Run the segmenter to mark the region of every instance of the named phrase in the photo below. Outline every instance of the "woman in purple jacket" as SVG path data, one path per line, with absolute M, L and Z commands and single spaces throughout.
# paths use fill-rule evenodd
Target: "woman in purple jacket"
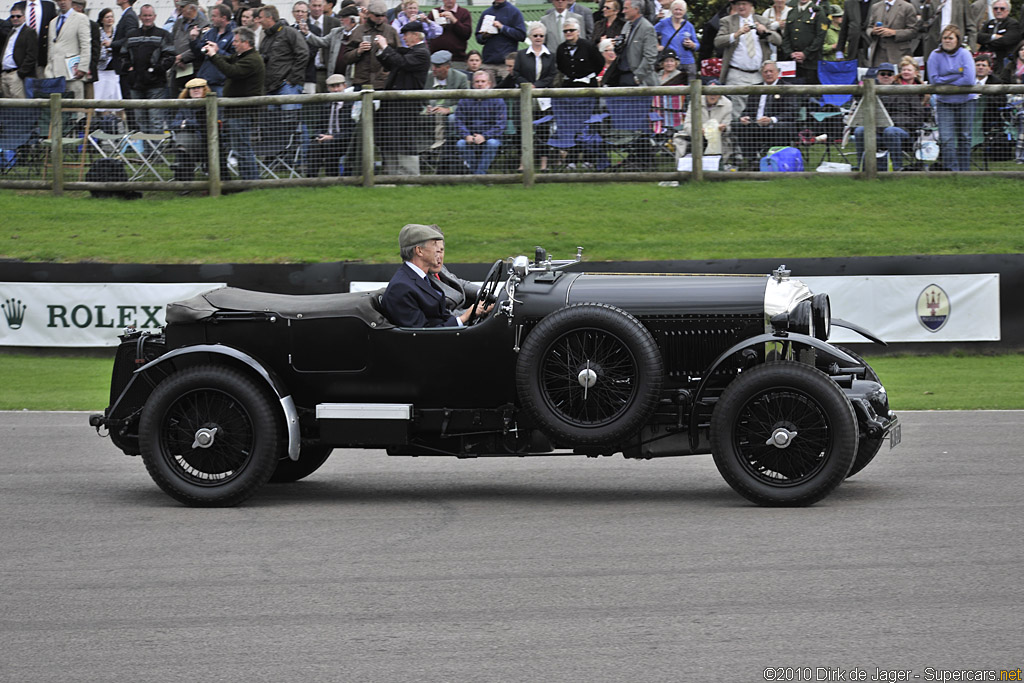
M 977 94 L 960 93 L 948 95 L 940 94 L 935 96 L 936 104 L 936 116 L 940 140 L 941 157 L 947 169 L 954 171 L 969 171 L 970 162 L 972 127 Z M 936 85 L 974 86 L 976 77 L 974 62 L 971 52 L 961 46 L 962 35 L 959 27 L 951 24 L 942 30 L 940 47 L 933 51 L 927 60 L 927 75 L 930 83 Z

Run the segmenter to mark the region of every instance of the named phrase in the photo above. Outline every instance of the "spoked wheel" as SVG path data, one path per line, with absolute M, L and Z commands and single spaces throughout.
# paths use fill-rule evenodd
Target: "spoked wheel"
M 823 498 L 843 482 L 856 454 L 858 430 L 853 408 L 839 387 L 820 371 L 799 363 L 782 361 L 769 363 L 741 373 L 725 390 L 717 404 L 711 420 L 711 439 L 715 463 L 723 477 L 736 491 L 753 502 L 766 506 L 809 505 Z
M 179 501 L 191 506 L 231 506 L 244 501 L 269 479 L 277 463 L 278 422 L 269 397 L 249 377 L 233 369 L 219 366 L 199 366 L 178 371 L 159 384 L 148 399 L 140 423 L 140 442 L 143 459 L 152 478 L 167 493 Z
M 270 479 L 270 483 L 288 483 L 298 481 L 310 475 L 320 468 L 332 453 L 333 448 L 328 446 L 306 446 L 301 448 L 298 461 L 293 461 L 286 456 L 278 461 L 275 469 Z
M 884 438 L 880 436 L 876 437 L 861 433 L 855 459 L 847 478 L 851 477 L 865 468 L 874 458 L 881 448 Z M 866 368 L 865 379 L 881 384 L 880 380 L 877 374 L 864 360 L 860 355 L 846 347 L 837 346 L 842 350 L 854 358 Z
M 662 359 L 654 339 L 643 325 L 625 311 L 602 304 L 578 304 L 558 310 L 542 320 L 523 343 L 517 363 L 517 389 L 523 406 L 548 434 L 564 444 L 614 444 L 635 432 L 651 415 L 659 397 L 663 375 Z

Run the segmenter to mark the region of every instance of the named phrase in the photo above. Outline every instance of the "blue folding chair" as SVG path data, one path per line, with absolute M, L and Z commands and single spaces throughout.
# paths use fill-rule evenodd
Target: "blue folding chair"
M 819 82 L 824 85 L 853 85 L 857 83 L 858 60 L 834 61 L 818 61 L 818 72 Z M 820 105 L 832 105 L 836 107 L 842 107 L 852 99 L 852 94 L 826 94 L 821 97 Z

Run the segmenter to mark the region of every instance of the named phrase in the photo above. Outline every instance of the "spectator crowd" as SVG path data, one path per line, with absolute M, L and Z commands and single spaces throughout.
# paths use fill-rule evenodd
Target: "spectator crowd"
M 590 88 L 578 97 L 534 98 L 535 157 L 542 171 L 554 166 L 605 170 L 615 158 L 622 169 L 649 170 L 661 151 L 678 160 L 692 150 L 694 106 L 699 107 L 704 154 L 720 155 L 726 167 L 753 170 L 772 148 L 829 136 L 845 115 L 860 164 L 864 151 L 864 128 L 848 111 L 787 92 L 787 83 L 816 84 L 846 69 L 855 80 L 874 79 L 882 86 L 923 84 L 963 85 L 1024 83 L 1024 37 L 1010 0 L 817 0 L 774 0 L 759 7 L 753 0 L 722 0 L 711 18 L 695 26 L 686 0 L 601 0 L 587 5 L 571 0 L 556 0 L 533 22 L 508 0 L 495 0 L 473 20 L 469 10 L 453 0 L 431 6 L 410 0 L 300 0 L 287 8 L 245 0 L 203 6 L 179 0 L 169 17 L 158 17 L 153 5 L 120 0 L 88 19 L 86 0 L 18 0 L 0 25 L 1 97 L 29 98 L 45 84 L 74 99 L 143 100 L 355 92 L 361 90 L 508 90 L 528 82 L 538 88 Z M 431 100 L 381 100 L 374 112 L 375 143 L 385 174 L 420 174 L 425 163 L 438 172 L 486 174 L 505 149 L 518 150 L 520 116 L 518 97 L 455 98 L 438 91 Z M 306 176 L 359 174 L 364 151 L 358 131 L 360 102 L 303 103 L 297 100 L 265 107 L 222 107 L 223 172 L 254 180 L 273 158 Z M 966 94 L 928 96 L 887 93 L 880 96 L 879 148 L 895 171 L 907 167 L 910 149 L 924 136 L 938 137 L 942 168 L 959 171 L 970 169 L 972 149 L 993 141 L 992 155 L 1007 153 L 1024 165 L 1024 97 Z M 203 110 L 149 108 L 100 111 L 110 129 L 170 136 L 175 179 L 190 180 L 201 167 L 206 143 Z M 685 86 L 698 77 L 707 85 L 765 85 L 763 95 L 710 97 L 697 104 L 680 95 L 597 97 L 592 89 L 602 87 Z M 606 146 L 618 143 L 620 154 L 609 156 Z M 520 163 L 514 152 L 506 163 Z

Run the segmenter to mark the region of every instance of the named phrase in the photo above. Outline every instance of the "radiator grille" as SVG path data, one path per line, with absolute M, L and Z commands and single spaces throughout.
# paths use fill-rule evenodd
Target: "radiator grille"
M 738 341 L 763 331 L 758 320 L 729 317 L 717 318 L 702 317 L 698 319 L 644 320 L 645 324 L 652 332 L 662 352 L 666 374 L 670 377 L 701 376 L 717 357 Z

